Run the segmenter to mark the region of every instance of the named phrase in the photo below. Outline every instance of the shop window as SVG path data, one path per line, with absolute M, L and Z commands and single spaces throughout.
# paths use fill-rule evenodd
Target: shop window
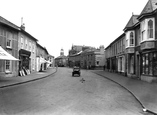
M 148 54 L 145 54 L 145 74 L 147 74 L 148 76 L 149 72 L 149 59 L 148 61 L 149 57 L 148 59 Z
M 148 22 L 148 39 L 151 38 L 153 38 L 153 22 L 154 21 L 150 20 Z
M 153 71 L 154 75 L 157 75 L 157 53 L 154 53 L 153 58 Z
M 155 75 L 156 77 L 157 73 L 157 53 L 145 53 L 147 54 L 143 54 L 142 57 L 142 74 L 147 75 Z
M 149 56 L 149 75 L 153 75 L 152 66 L 153 68 L 153 53 L 150 53 Z
M 143 54 L 142 61 L 142 74 L 145 74 L 145 54 Z

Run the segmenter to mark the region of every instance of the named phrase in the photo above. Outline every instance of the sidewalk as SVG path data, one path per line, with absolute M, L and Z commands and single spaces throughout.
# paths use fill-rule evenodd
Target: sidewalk
M 26 83 L 32 81 L 33 81 L 47 77 L 52 74 L 56 72 L 56 68 L 55 67 L 53 68 L 49 68 L 45 71 L 41 72 L 35 72 L 30 74 L 26 76 L 22 76 L 21 78 L 21 76 L 15 77 L 0 77 L 0 88 L 2 88 L 12 86 L 21 84 Z
M 93 70 L 90 72 L 93 72 L 104 77 L 113 81 L 119 84 L 124 87 L 136 97 L 136 99 L 138 99 L 144 108 L 155 113 L 157 113 L 157 83 L 149 83 L 139 80 L 131 78 L 126 77 L 117 73 L 111 73 L 106 71 L 100 70 Z

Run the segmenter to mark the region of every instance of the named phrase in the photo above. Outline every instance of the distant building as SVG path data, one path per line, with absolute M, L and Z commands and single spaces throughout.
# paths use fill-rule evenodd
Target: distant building
M 60 56 L 56 58 L 55 59 L 55 65 L 59 67 L 63 67 L 67 66 L 67 56 L 64 55 L 64 51 L 65 50 L 61 49 L 60 54 Z
M 90 69 L 95 69 L 99 68 L 100 69 L 101 67 L 102 69 L 105 64 L 105 53 L 104 46 L 100 46 L 100 48 L 98 49 L 93 48 L 87 49 L 81 53 L 80 57 L 81 56 L 80 60 L 81 58 L 80 62 L 81 68 Z
M 102 68 L 104 66 L 105 62 L 105 55 L 104 46 L 100 46 L 100 48 L 98 49 L 95 48 L 90 46 L 72 46 L 72 48 L 69 52 L 68 61 L 70 67 L 76 66 L 80 66 L 82 68 L 89 69 Z M 72 52 L 74 53 L 71 53 Z

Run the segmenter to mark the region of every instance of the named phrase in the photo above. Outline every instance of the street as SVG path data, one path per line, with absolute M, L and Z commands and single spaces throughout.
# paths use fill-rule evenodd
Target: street
M 57 73 L 49 77 L 39 80 L 20 85 L 10 87 L 6 88 L 0 89 L 0 114 L 3 115 L 15 115 L 13 114 L 20 115 L 146 115 L 142 112 L 142 108 L 138 101 L 126 90 L 117 84 L 102 77 L 86 70 L 81 70 L 81 77 L 72 77 L 72 68 L 58 68 Z M 82 77 L 85 81 L 81 81 Z

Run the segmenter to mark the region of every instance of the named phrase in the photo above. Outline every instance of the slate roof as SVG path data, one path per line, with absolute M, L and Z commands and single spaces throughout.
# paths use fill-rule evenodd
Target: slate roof
M 138 23 L 138 19 L 137 19 L 139 15 L 132 15 L 130 19 L 124 29 L 125 30 L 128 28 L 132 27 L 136 24 Z
M 149 0 L 142 11 L 140 15 L 141 15 L 153 12 L 155 9 L 156 11 L 157 5 L 157 0 Z
M 14 24 L 4 18 L 0 16 L 0 23 L 4 24 L 17 30 L 20 30 L 20 28 Z

